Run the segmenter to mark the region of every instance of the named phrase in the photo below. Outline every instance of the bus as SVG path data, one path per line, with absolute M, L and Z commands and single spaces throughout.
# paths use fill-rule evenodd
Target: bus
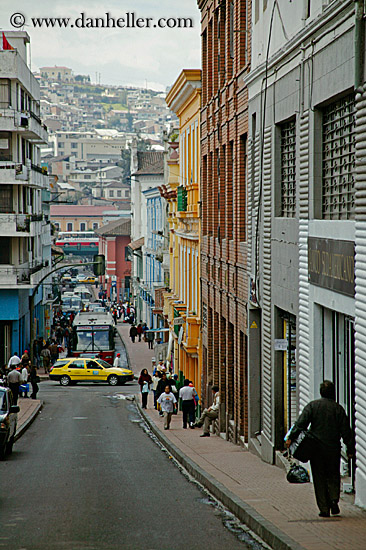
M 56 246 L 62 248 L 65 255 L 70 254 L 81 256 L 98 254 L 99 237 L 95 235 L 94 231 L 68 231 L 64 232 L 59 232 L 56 241 Z
M 112 315 L 108 312 L 94 312 L 82 311 L 77 314 L 73 322 L 72 352 L 72 356 L 77 357 L 99 357 L 113 366 L 115 344 L 114 340 L 115 332 L 115 327 Z

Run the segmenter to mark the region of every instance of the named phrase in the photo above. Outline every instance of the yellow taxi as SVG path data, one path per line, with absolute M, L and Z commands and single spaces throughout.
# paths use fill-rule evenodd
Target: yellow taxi
M 80 382 L 108 382 L 109 385 L 114 386 L 120 384 L 124 384 L 128 381 L 134 380 L 134 375 L 132 371 L 126 368 L 114 367 L 100 358 L 88 358 L 74 357 L 72 358 L 65 358 L 57 360 L 51 370 L 49 376 L 51 380 L 59 381 L 62 386 L 66 386 Z
M 81 280 L 80 281 L 80 282 L 85 283 L 94 284 L 96 280 L 97 279 L 93 276 L 86 276 Z

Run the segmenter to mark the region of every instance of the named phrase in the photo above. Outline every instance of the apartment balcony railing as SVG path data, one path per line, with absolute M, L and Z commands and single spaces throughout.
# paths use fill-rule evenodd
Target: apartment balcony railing
M 23 266 L 17 267 L 10 265 L 6 264 L 0 265 L 0 286 L 5 287 L 11 287 L 19 285 L 28 285 L 32 283 L 31 276 L 41 270 L 45 267 L 47 267 L 45 263 L 37 260 Z

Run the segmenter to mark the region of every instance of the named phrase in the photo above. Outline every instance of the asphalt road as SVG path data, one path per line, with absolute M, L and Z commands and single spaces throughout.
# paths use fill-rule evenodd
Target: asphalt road
M 112 388 L 107 385 L 85 384 L 64 388 L 55 382 L 42 382 L 39 396 L 46 403 L 38 417 L 25 434 L 15 444 L 12 456 L 0 464 L 0 549 L 13 550 L 95 550 L 101 549 L 152 550 L 223 550 L 254 548 L 242 542 L 224 526 L 222 515 L 209 504 L 204 494 L 193 484 L 187 480 L 169 458 L 142 428 L 141 419 L 135 406 L 131 401 L 118 398 L 118 394 L 129 394 L 137 392 L 137 382 Z

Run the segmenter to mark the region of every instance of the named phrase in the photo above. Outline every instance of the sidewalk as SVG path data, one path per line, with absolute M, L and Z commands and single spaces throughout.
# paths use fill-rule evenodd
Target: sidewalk
M 173 417 L 170 431 L 163 431 L 163 420 L 153 408 L 153 395 L 149 395 L 148 409 L 141 411 L 155 434 L 174 457 L 217 498 L 266 542 L 276 550 L 354 550 L 366 547 L 366 512 L 344 500 L 340 501 L 341 517 L 319 518 L 312 484 L 292 485 L 287 482 L 284 470 L 265 463 L 255 455 L 219 437 L 200 438 L 201 429 L 183 430 L 181 413 Z M 144 366 L 151 372 L 151 360 L 152 352 L 144 342 L 132 344 L 128 336 L 130 326 L 119 324 L 118 329 L 125 343 L 131 362 L 132 369 L 137 375 Z M 140 404 L 140 395 L 136 400 Z
M 41 409 L 43 405 L 42 401 L 37 399 L 34 400 L 29 398 L 28 399 L 19 397 L 18 400 L 18 404 L 20 408 L 20 412 L 18 414 L 17 425 L 17 429 L 15 437 L 15 440 L 19 439 L 28 428 L 34 420 Z

